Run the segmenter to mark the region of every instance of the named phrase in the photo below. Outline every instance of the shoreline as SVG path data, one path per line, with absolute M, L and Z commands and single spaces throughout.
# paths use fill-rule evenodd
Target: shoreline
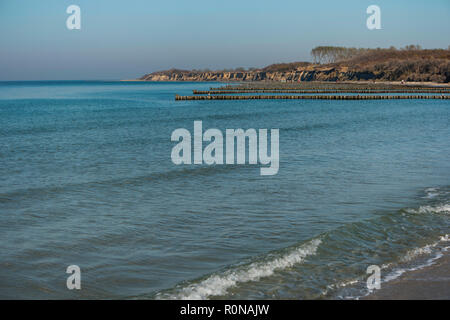
M 402 275 L 397 279 L 381 284 L 381 288 L 361 299 L 366 300 L 450 300 L 450 253 L 447 251 L 442 251 L 443 256 L 435 261 L 432 265 L 426 266 L 420 269 L 407 272 Z

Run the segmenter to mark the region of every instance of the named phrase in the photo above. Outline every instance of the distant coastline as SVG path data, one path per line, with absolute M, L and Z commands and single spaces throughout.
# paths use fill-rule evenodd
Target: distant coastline
M 242 81 L 264 81 L 287 82 L 322 81 L 331 81 L 335 82 L 348 81 L 384 81 L 393 82 L 402 81 L 409 82 L 450 83 L 450 49 L 422 49 L 418 46 L 411 45 L 401 49 L 392 48 L 386 49 L 362 49 L 338 47 L 316 47 L 311 52 L 314 62 L 298 62 L 273 64 L 263 68 L 238 68 L 230 70 L 190 70 L 172 69 L 150 73 L 131 81 L 221 81 L 225 82 Z

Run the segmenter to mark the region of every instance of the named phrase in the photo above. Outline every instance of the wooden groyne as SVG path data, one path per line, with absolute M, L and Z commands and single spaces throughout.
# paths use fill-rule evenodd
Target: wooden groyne
M 339 93 L 358 93 L 369 94 L 392 93 L 434 93 L 438 94 L 441 93 L 445 93 L 450 94 L 450 90 L 443 89 L 435 90 L 422 90 L 424 89 L 416 90 L 404 89 L 396 90 L 380 90 L 376 89 L 370 90 L 350 89 L 334 90 L 311 90 L 307 89 L 303 90 L 283 89 L 234 89 L 232 90 L 193 90 L 193 94 L 230 94 L 253 93 L 289 93 L 316 94 Z
M 206 96 L 202 95 L 190 96 L 184 96 L 176 95 L 174 99 L 178 101 L 181 100 L 256 100 L 281 99 L 288 100 L 286 99 L 301 100 L 382 100 L 405 99 L 439 99 L 450 100 L 450 95 L 376 95 L 210 95 Z
M 344 85 L 334 86 L 334 88 L 330 88 L 326 85 L 320 86 L 285 86 L 279 85 L 277 86 L 270 86 L 266 87 L 262 86 L 257 87 L 255 86 L 235 86 L 213 87 L 208 88 L 211 91 L 244 91 L 251 90 L 255 91 L 260 90 L 369 90 L 367 91 L 376 90 L 394 90 L 417 91 L 417 90 L 429 92 L 430 91 L 439 91 L 450 92 L 450 87 L 426 87 L 408 86 L 392 85 L 394 86 L 381 85 L 363 86 L 365 85 L 355 86 L 346 86 Z

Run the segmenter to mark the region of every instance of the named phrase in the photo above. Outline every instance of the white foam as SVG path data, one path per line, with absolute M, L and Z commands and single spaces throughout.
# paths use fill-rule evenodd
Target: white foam
M 426 198 L 431 199 L 439 195 L 440 195 L 440 193 L 437 188 L 429 188 L 425 189 L 426 196 L 422 198 Z
M 234 268 L 227 271 L 221 274 L 212 275 L 202 281 L 180 289 L 178 293 L 166 296 L 158 295 L 157 298 L 164 299 L 184 299 L 188 300 L 199 299 L 206 299 L 211 296 L 217 296 L 226 294 L 227 290 L 235 286 L 239 283 L 243 283 L 253 281 L 257 281 L 261 278 L 271 276 L 274 272 L 288 268 L 302 262 L 304 258 L 310 255 L 314 255 L 321 242 L 321 239 L 315 239 L 297 248 L 286 254 L 268 261 L 255 262 L 248 265 Z
M 396 279 L 406 272 L 409 272 L 422 269 L 426 267 L 428 267 L 434 264 L 436 260 L 440 259 L 443 255 L 440 251 L 435 256 L 429 259 L 424 263 L 415 267 L 407 268 L 403 268 L 395 270 L 386 276 L 383 280 L 383 282 L 388 282 Z
M 385 283 L 394 280 L 398 278 L 405 273 L 425 268 L 435 264 L 436 260 L 437 260 L 443 257 L 443 252 L 447 251 L 450 247 L 441 247 L 438 252 L 435 252 L 434 256 L 428 259 L 422 264 L 407 268 L 397 268 L 392 271 L 382 278 L 382 283 Z M 428 245 L 410 250 L 401 258 L 401 262 L 405 263 L 409 262 L 422 255 L 428 255 L 433 253 L 432 249 L 438 246 L 442 242 L 446 242 L 450 241 L 448 233 L 443 236 L 440 236 L 438 241 Z M 357 278 L 353 280 L 333 285 L 328 285 L 326 290 L 322 292 L 323 296 L 327 294 L 329 289 L 336 289 L 350 285 L 358 282 Z M 374 292 L 374 290 L 367 290 L 366 293 L 360 296 L 353 296 L 339 297 L 345 299 L 359 299 L 362 297 L 367 296 Z M 386 263 L 381 266 L 381 269 L 386 269 L 392 267 L 394 263 Z
M 413 213 L 427 214 L 432 213 L 445 213 L 450 214 L 450 204 L 442 204 L 444 205 L 436 206 L 422 206 L 417 209 L 409 209 L 408 212 Z
M 401 261 L 403 262 L 407 262 L 412 260 L 421 255 L 426 254 L 431 254 L 432 250 L 432 248 L 436 246 L 438 242 L 436 242 L 436 243 L 422 247 L 413 249 L 409 251 L 402 257 Z
M 447 247 L 443 248 L 432 257 L 430 258 L 424 263 L 414 267 L 408 268 L 402 268 L 394 270 L 383 279 L 383 282 L 388 282 L 393 280 L 399 277 L 406 272 L 414 271 L 433 265 L 435 261 L 439 259 L 443 256 L 442 251 L 446 251 Z M 439 240 L 434 243 L 408 251 L 405 255 L 401 260 L 403 262 L 408 262 L 422 255 L 434 253 L 432 249 L 438 246 L 441 242 L 445 242 L 449 241 L 448 234 L 444 236 L 440 236 Z
M 341 288 L 345 288 L 345 287 L 354 285 L 362 281 L 360 276 L 359 278 L 354 279 L 340 282 L 335 284 L 327 285 L 326 289 L 321 292 L 322 297 L 323 296 L 325 296 L 328 294 L 329 290 L 336 290 Z M 340 297 L 343 298 L 345 297 Z
M 438 196 L 444 196 L 449 194 L 450 192 L 445 190 L 443 190 L 439 188 L 428 188 L 424 190 L 426 195 L 422 198 L 432 199 Z

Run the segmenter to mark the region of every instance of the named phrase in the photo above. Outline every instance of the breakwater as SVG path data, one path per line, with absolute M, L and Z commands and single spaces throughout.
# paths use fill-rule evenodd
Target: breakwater
M 431 91 L 437 91 L 442 90 L 450 93 L 450 86 L 440 86 L 432 87 L 423 85 L 421 86 L 417 86 L 394 84 L 360 84 L 338 83 L 304 83 L 294 84 L 290 83 L 278 84 L 271 84 L 265 83 L 255 86 L 254 84 L 253 86 L 245 84 L 241 85 L 228 85 L 220 87 L 210 87 L 209 90 L 219 91 L 232 90 L 238 91 L 253 90 L 399 90 L 412 91 L 416 90 Z
M 245 100 L 280 99 L 316 100 L 375 100 L 408 99 L 443 99 L 445 100 L 450 99 L 450 95 L 206 95 L 184 96 L 176 95 L 174 99 L 178 101 L 181 100 Z
M 311 93 L 315 93 L 319 94 L 328 93 L 365 93 L 369 94 L 390 93 L 445 93 L 450 94 L 450 90 L 444 89 L 424 89 L 416 90 L 412 89 L 386 90 L 378 90 L 376 89 L 372 90 L 350 89 L 334 90 L 312 89 L 301 90 L 291 89 L 259 89 L 255 88 L 253 89 L 236 88 L 232 89 L 208 90 L 193 90 L 193 94 L 230 94 L 253 93 L 304 93 L 302 94 Z

